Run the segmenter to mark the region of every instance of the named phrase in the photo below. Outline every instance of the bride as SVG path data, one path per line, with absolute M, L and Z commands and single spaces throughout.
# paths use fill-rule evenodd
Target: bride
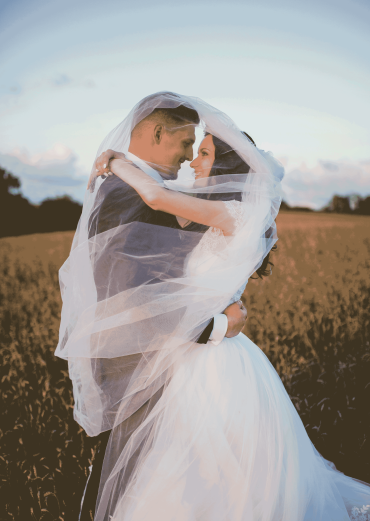
M 164 243 L 163 254 L 154 260 L 158 283 L 138 285 L 135 290 L 98 304 L 90 294 L 90 305 L 82 304 L 74 319 L 66 346 L 74 388 L 78 421 L 93 433 L 105 430 L 110 417 L 112 429 L 102 473 L 95 520 L 120 521 L 319 521 L 370 520 L 370 485 L 341 474 L 315 450 L 278 375 L 263 352 L 242 333 L 233 338 L 225 338 L 218 346 L 194 344 L 194 338 L 209 316 L 225 308 L 230 299 L 239 298 L 238 289 L 261 265 L 276 241 L 275 219 L 281 199 L 280 185 L 282 170 L 272 156 L 261 151 L 223 114 L 198 99 L 177 96 L 175 100 L 164 95 L 165 103 L 190 103 L 198 112 L 206 132 L 193 165 L 198 179 L 192 188 L 160 183 L 122 157 L 109 162 L 103 153 L 95 163 L 97 177 L 112 173 L 134 189 L 143 201 L 154 210 L 176 215 L 183 229 L 175 236 L 162 226 L 151 228 L 149 234 L 143 226 L 136 236 L 131 227 L 125 236 L 127 248 L 120 254 L 147 258 L 147 243 Z M 94 382 L 94 360 L 105 357 L 123 359 L 133 353 L 142 353 L 144 361 L 123 390 L 121 399 L 108 406 L 108 384 Z M 123 447 L 120 425 L 147 398 L 153 395 L 163 385 L 162 396 Z M 117 230 L 100 234 L 86 250 L 84 241 L 77 240 L 72 250 L 93 262 L 109 244 L 117 240 Z M 207 226 L 207 231 L 194 237 L 186 229 L 191 221 Z M 169 264 L 177 266 L 177 277 L 166 277 Z M 95 200 L 86 205 L 88 217 L 100 203 Z M 111 380 L 116 387 L 120 380 L 116 377 Z M 128 248 L 128 238 L 135 243 Z

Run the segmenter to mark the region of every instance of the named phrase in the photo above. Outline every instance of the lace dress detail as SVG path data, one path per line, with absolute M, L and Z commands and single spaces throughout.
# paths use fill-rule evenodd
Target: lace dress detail
M 213 227 L 210 227 L 204 235 L 196 248 L 196 254 L 199 256 L 210 254 L 225 257 L 222 253 L 222 251 L 226 245 L 225 237 L 221 229 Z M 235 221 L 235 227 L 234 234 L 237 233 L 244 222 L 246 217 L 246 211 L 245 204 L 234 200 L 222 202 L 225 204 L 228 211 Z
M 363 507 L 362 508 L 354 507 L 352 508 L 351 513 L 350 520 L 353 521 L 370 521 L 370 505 L 363 505 Z
M 188 262 L 188 270 L 193 271 L 203 270 L 206 271 L 207 259 L 218 257 L 220 259 L 227 259 L 227 253 L 226 251 L 227 241 L 221 229 L 214 227 L 210 227 L 204 235 L 201 240 L 193 251 Z M 229 201 L 223 201 L 228 211 L 235 221 L 235 226 L 234 235 L 240 230 L 246 219 L 246 207 L 245 203 L 233 200 Z M 247 284 L 247 280 L 240 289 L 233 296 L 228 305 L 238 301 L 243 293 Z
M 210 227 L 206 232 L 199 243 L 194 251 L 198 257 L 202 257 L 208 254 L 217 255 L 222 257 L 222 250 L 225 245 L 225 238 L 222 230 L 214 227 Z
M 234 218 L 235 222 L 235 229 L 234 234 L 236 234 L 244 223 L 247 217 L 246 212 L 246 204 L 235 200 L 229 201 L 223 201 L 230 214 Z
M 239 201 L 232 200 L 230 201 L 225 201 L 225 204 L 229 212 L 235 219 L 235 224 L 236 228 L 234 233 L 236 233 L 244 223 L 246 218 L 246 209 L 245 204 L 239 202 Z M 227 305 L 230 305 L 238 301 L 241 297 L 245 290 L 248 280 L 247 280 L 232 297 Z

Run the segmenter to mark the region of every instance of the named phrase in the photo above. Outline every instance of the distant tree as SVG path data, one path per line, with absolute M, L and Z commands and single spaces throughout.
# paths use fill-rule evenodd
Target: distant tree
M 81 213 L 82 207 L 78 202 L 74 201 L 68 196 L 59 197 L 55 199 L 46 199 L 38 206 L 33 205 L 20 193 L 21 183 L 19 179 L 4 169 L 0 167 L 0 237 L 21 235 L 33 233 L 75 230 Z
M 80 204 L 67 195 L 53 199 L 48 198 L 41 203 L 38 208 L 39 230 L 45 232 L 58 231 L 64 231 L 76 229 L 82 210 L 81 204 Z
M 349 203 L 352 211 L 356 211 L 358 209 L 359 203 L 362 199 L 358 194 L 352 194 L 350 195 L 349 196 Z
M 8 236 L 32 233 L 35 225 L 36 217 L 36 208 L 30 204 L 28 200 L 22 196 L 19 192 L 21 185 L 20 180 L 4 169 L 0 167 L 0 236 Z
M 344 197 L 336 195 L 334 195 L 326 209 L 327 211 L 337 213 L 346 213 L 344 214 L 352 213 L 352 211 L 350 203 L 350 197 L 348 196 Z
M 11 173 L 0 167 L 0 200 L 1 202 L 5 199 L 10 195 L 14 195 L 14 190 L 18 191 L 21 185 L 19 179 L 11 174 Z M 13 189 L 13 194 L 11 193 Z
M 291 206 L 283 200 L 280 207 L 280 210 L 287 211 L 292 211 L 309 212 L 313 212 L 314 210 L 310 209 L 312 208 L 296 206 Z
M 369 196 L 365 198 L 360 198 L 357 204 L 357 208 L 355 209 L 355 213 L 362 215 L 370 215 L 370 196 Z
M 291 210 L 291 209 L 290 205 L 283 200 L 281 203 L 280 210 L 287 211 Z

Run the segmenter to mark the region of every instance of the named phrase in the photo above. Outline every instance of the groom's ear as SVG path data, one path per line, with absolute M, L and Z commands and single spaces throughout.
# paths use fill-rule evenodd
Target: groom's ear
M 165 130 L 163 125 L 161 124 L 157 124 L 154 128 L 154 136 L 155 144 L 160 144 L 161 140 L 162 140 L 163 136 Z

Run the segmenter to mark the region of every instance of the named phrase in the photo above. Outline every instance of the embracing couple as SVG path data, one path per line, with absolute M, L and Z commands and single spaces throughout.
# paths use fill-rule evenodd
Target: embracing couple
M 143 99 L 103 142 L 94 165 L 70 256 L 60 271 L 63 305 L 58 356 L 68 359 L 75 400 L 74 417 L 90 436 L 99 436 L 100 441 L 84 491 L 79 520 L 152 521 L 281 521 L 349 519 L 370 499 L 369 486 L 341 474 L 316 451 L 274 368 L 260 349 L 241 333 L 247 313 L 240 299 L 249 277 L 255 273 L 261 277 L 269 274 L 269 256 L 277 241 L 275 221 L 281 201 L 282 166 L 270 155 L 258 149 L 246 132 L 241 132 L 230 118 L 202 100 L 162 91 Z M 173 183 L 183 162 L 190 161 L 195 174 L 193 187 Z M 204 132 L 194 160 L 195 128 Z

